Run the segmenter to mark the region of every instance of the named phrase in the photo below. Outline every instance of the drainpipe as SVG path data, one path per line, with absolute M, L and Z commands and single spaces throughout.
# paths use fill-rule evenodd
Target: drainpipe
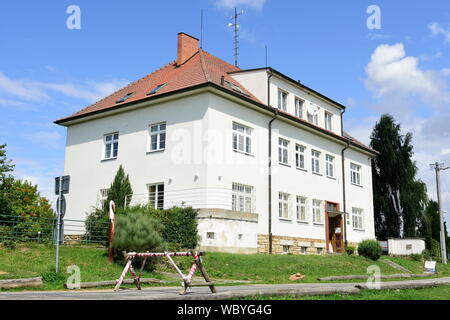
M 268 125 L 268 224 L 269 246 L 269 254 L 272 254 L 273 241 L 272 234 L 272 170 L 272 124 L 276 119 L 279 111 L 275 109 L 274 116 L 270 121 Z M 268 71 L 267 86 L 267 104 L 270 108 L 270 79 L 272 75 L 271 71 Z
M 346 181 L 345 176 L 346 178 L 345 171 L 345 151 L 349 148 L 351 141 L 350 137 L 349 139 L 348 137 L 346 147 L 341 151 L 342 169 L 342 175 L 343 191 L 342 189 L 343 195 L 343 203 L 344 221 L 343 226 L 344 224 L 344 243 L 346 247 L 348 245 L 347 236 L 347 221 L 346 194 Z M 343 121 L 343 116 L 346 110 L 345 108 L 341 113 L 341 135 L 344 136 Z

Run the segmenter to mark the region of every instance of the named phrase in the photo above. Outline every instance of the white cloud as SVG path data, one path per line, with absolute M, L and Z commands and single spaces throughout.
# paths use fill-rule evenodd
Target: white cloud
M 377 47 L 371 57 L 371 59 L 365 69 L 366 75 L 366 86 L 380 98 L 384 96 L 392 95 L 409 96 L 418 96 L 429 102 L 437 104 L 450 101 L 450 94 L 446 89 L 446 84 L 440 73 L 430 70 L 424 70 L 419 67 L 419 58 L 411 56 L 406 56 L 405 49 L 403 43 L 398 43 L 393 45 L 383 44 Z
M 445 39 L 446 42 L 450 42 L 450 28 L 447 29 L 443 27 L 438 23 L 436 22 L 434 22 L 430 24 L 429 23 L 428 28 L 431 32 L 433 36 L 443 35 Z
M 264 5 L 266 0 L 219 0 L 215 3 L 219 6 L 222 7 L 229 9 L 233 9 L 236 8 L 240 6 L 244 6 L 251 7 L 258 10 L 262 10 L 262 8 Z
M 83 100 L 92 103 L 114 92 L 128 83 L 126 80 L 113 80 L 104 82 L 90 81 L 81 82 L 76 84 L 70 83 L 56 83 L 40 82 L 24 79 L 12 79 L 0 72 L 0 93 L 8 94 L 20 99 L 27 101 L 38 101 L 49 100 L 51 92 L 61 94 L 69 97 Z

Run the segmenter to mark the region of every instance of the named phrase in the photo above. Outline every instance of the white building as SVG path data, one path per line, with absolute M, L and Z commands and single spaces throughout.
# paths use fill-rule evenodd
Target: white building
M 71 175 L 71 192 L 67 196 L 67 219 L 84 219 L 90 208 L 99 204 L 121 163 L 130 177 L 134 194 L 127 199 L 130 204 L 148 202 L 157 208 L 166 208 L 175 205 L 189 205 L 199 209 L 199 231 L 202 249 L 237 252 L 322 253 L 342 251 L 345 242 L 355 245 L 362 240 L 375 238 L 374 226 L 371 172 L 371 159 L 376 152 L 344 133 L 342 126 L 344 106 L 270 68 L 242 70 L 198 48 L 198 39 L 179 32 L 177 59 L 156 71 L 71 116 L 54 122 L 68 128 L 65 155 L 65 174 Z

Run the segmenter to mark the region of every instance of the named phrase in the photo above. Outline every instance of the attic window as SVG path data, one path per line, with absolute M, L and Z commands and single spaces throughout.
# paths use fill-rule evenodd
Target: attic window
M 249 96 L 245 91 L 238 86 L 228 81 L 224 80 L 224 84 L 228 87 L 235 91 L 247 96 Z
M 120 99 L 115 102 L 117 103 L 121 103 L 125 101 L 129 98 L 134 95 L 135 92 L 130 92 L 132 93 L 128 93 Z
M 161 84 L 152 89 L 151 91 L 146 94 L 148 95 L 152 95 L 156 93 L 165 86 L 166 86 L 166 83 L 162 84 Z

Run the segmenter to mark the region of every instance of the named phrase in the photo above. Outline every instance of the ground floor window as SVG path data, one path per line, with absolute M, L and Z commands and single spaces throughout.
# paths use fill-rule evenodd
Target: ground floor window
M 307 247 L 301 247 L 300 249 L 300 253 L 303 254 L 307 254 Z
M 161 210 L 164 209 L 164 184 L 162 183 L 160 184 L 153 184 L 148 186 L 149 198 L 149 205 L 153 208 Z
M 283 247 L 283 253 L 285 254 L 289 254 L 291 250 L 291 246 L 289 245 L 285 245 L 281 246 Z
M 363 210 L 359 208 L 352 208 L 352 220 L 353 228 L 357 230 L 362 230 L 364 229 L 363 220 Z
M 279 217 L 282 219 L 290 219 L 289 208 L 289 201 L 290 195 L 286 193 L 279 192 Z
M 323 223 L 322 200 L 313 199 L 312 202 L 313 220 L 314 223 L 321 224 Z

